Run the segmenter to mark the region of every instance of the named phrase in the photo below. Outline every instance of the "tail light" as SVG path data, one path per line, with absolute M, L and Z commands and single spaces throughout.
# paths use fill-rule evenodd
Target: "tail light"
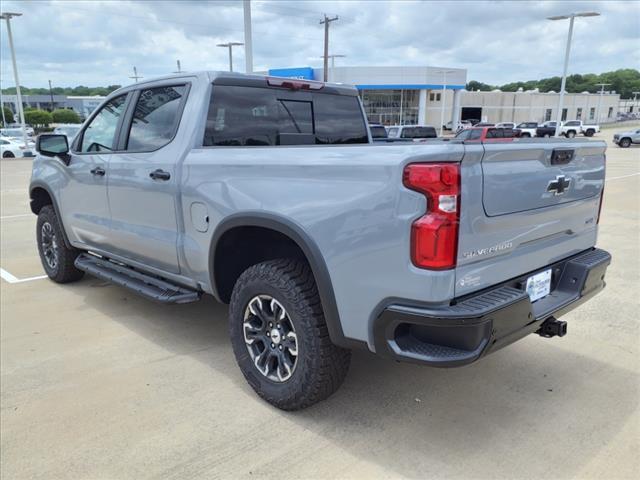
M 406 187 L 424 194 L 427 199 L 427 212 L 420 218 L 413 222 L 411 232 L 411 255 L 413 264 L 418 267 L 428 269 L 439 270 L 453 268 L 456 264 L 459 224 L 460 185 L 460 165 L 455 163 L 430 163 L 428 164 L 411 164 L 406 167 L 403 173 L 403 182 Z
M 605 181 L 603 178 L 603 183 L 601 192 L 600 196 L 598 212 L 597 217 L 596 224 L 599 224 L 599 220 L 600 220 L 603 201 L 605 188 Z M 604 177 L 606 180 L 606 154 L 604 157 L 605 168 L 605 172 Z

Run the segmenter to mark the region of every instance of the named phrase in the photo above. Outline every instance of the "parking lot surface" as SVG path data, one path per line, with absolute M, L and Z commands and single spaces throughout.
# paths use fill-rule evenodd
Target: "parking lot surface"
M 1 477 L 6 479 L 53 478 L 121 479 L 260 478 L 636 478 L 640 468 L 640 368 L 638 315 L 640 298 L 640 148 L 621 149 L 610 144 L 607 156 L 607 179 L 598 246 L 613 253 L 606 291 L 562 319 L 568 321 L 568 336 L 546 340 L 533 335 L 466 368 L 434 369 L 383 360 L 365 352 L 354 352 L 350 373 L 341 389 L 331 398 L 305 411 L 282 413 L 257 398 L 237 369 L 227 335 L 227 307 L 208 298 L 191 305 L 161 306 L 88 276 L 78 283 L 61 286 L 44 279 L 34 242 L 36 218 L 29 211 L 27 191 L 31 160 L 0 160 L 1 194 L 0 308 L 1 366 Z M 610 140 L 615 130 L 605 130 L 597 137 Z

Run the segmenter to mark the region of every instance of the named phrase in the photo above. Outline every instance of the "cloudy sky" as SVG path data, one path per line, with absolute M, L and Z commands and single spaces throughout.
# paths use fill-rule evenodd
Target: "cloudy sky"
M 468 78 L 494 84 L 553 76 L 561 73 L 568 21 L 546 21 L 547 16 L 594 9 L 601 13 L 600 17 L 577 19 L 570 68 L 571 73 L 596 73 L 621 68 L 640 68 L 640 1 L 491 1 L 434 1 L 266 1 L 252 0 L 255 69 L 298 66 L 320 66 L 323 46 L 323 30 L 319 22 L 323 13 L 339 16 L 339 21 L 332 23 L 330 53 L 348 56 L 335 61 L 340 65 L 428 65 L 468 68 Z M 243 41 L 243 10 L 241 1 L 29 1 L 1 0 L 2 11 L 22 12 L 24 16 L 11 20 L 22 86 L 45 87 L 49 79 L 57 86 L 129 84 L 133 65 L 146 78 L 175 71 L 175 60 L 180 59 L 185 70 L 228 69 L 227 52 L 215 44 L 230 41 Z M 1 78 L 3 87 L 14 85 L 4 21 L 1 27 Z M 234 63 L 239 71 L 244 70 L 244 50 L 235 48 Z

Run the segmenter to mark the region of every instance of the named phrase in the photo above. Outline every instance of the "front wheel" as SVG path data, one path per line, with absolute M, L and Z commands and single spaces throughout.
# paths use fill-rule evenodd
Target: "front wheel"
M 545 138 L 549 138 L 552 136 L 548 133 L 546 133 L 542 136 Z
M 595 132 L 595 130 L 591 129 L 589 129 L 585 131 L 585 135 L 586 137 L 590 137 L 594 136 Z
M 350 362 L 350 351 L 335 346 L 330 340 L 316 284 L 309 266 L 304 261 L 289 259 L 278 259 L 254 265 L 241 274 L 233 290 L 229 311 L 230 335 L 236 360 L 245 378 L 258 395 L 276 407 L 285 410 L 296 410 L 305 408 L 330 396 L 344 381 Z
M 628 138 L 624 138 L 619 141 L 619 146 L 622 148 L 628 148 L 631 144 L 631 140 Z
M 83 271 L 77 269 L 74 264 L 76 258 L 81 252 L 74 248 L 67 247 L 65 243 L 60 223 L 55 211 L 51 205 L 45 205 L 38 214 L 36 235 L 38 250 L 42 265 L 49 278 L 58 283 L 67 283 L 78 280 L 84 275 Z
M 574 131 L 569 131 L 565 134 L 566 136 L 566 137 L 571 139 L 575 137 L 576 136 L 576 132 Z
M 521 134 L 521 138 L 529 138 L 532 136 L 528 133 L 526 132 Z

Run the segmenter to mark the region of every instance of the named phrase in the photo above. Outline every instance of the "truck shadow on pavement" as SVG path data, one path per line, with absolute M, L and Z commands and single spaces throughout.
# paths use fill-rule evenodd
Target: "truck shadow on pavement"
M 367 352 L 354 352 L 350 373 L 340 390 L 329 399 L 304 411 L 289 413 L 272 408 L 255 396 L 236 366 L 227 333 L 227 307 L 207 296 L 195 304 L 162 306 L 144 300 L 119 287 L 107 286 L 90 277 L 70 288 L 83 297 L 85 307 L 97 310 L 173 355 L 189 355 L 232 381 L 238 392 L 226 395 L 272 420 L 282 421 L 302 435 L 297 440 L 278 439 L 282 451 L 295 448 L 307 450 L 296 454 L 297 462 L 287 467 L 289 477 L 309 477 L 303 457 L 327 461 L 326 472 L 316 471 L 315 476 L 352 476 L 357 465 L 378 465 L 387 476 L 491 478 L 499 477 L 566 478 L 579 473 L 629 421 L 637 406 L 633 400 L 638 398 L 638 377 L 634 372 L 579 353 L 564 339 L 545 340 L 531 336 L 470 366 L 456 369 L 435 369 L 383 360 Z M 270 476 L 283 457 L 263 459 L 238 475 Z M 187 468 L 203 469 L 206 456 L 201 449 L 184 462 Z M 241 427 L 228 441 L 241 444 L 247 440 Z M 331 464 L 336 449 L 348 453 Z M 579 317 L 572 318 L 577 331 Z

